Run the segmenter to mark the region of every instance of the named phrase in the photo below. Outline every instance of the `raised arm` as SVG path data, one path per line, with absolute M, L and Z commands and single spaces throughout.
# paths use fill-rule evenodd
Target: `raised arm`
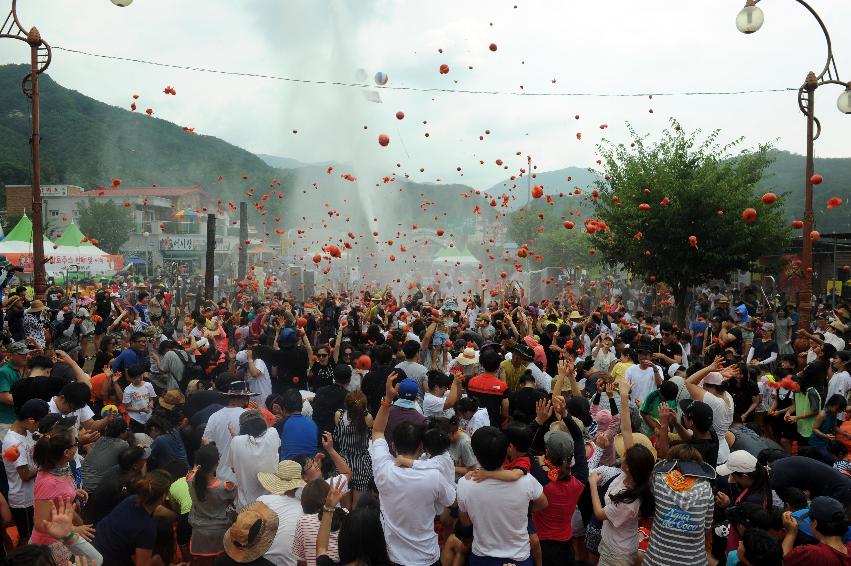
M 389 409 L 395 397 L 398 386 L 394 387 L 393 382 L 396 378 L 398 374 L 394 371 L 388 375 L 385 386 L 385 398 L 381 400 L 380 408 L 374 420 L 372 431 L 372 439 L 375 440 L 380 438 L 384 438 L 384 432 L 386 428 L 389 415 Z
M 621 428 L 621 432 L 624 442 L 624 450 L 628 449 L 634 445 L 633 433 L 631 425 L 631 414 L 629 410 L 631 383 L 625 380 L 620 382 L 619 391 L 622 409 L 620 414 Z
M 698 385 L 706 375 L 714 371 L 718 371 L 724 358 L 721 356 L 716 356 L 713 362 L 705 367 L 696 372 L 691 376 L 687 378 L 686 383 L 687 389 L 692 399 L 699 401 L 703 399 L 704 394 L 704 390 Z

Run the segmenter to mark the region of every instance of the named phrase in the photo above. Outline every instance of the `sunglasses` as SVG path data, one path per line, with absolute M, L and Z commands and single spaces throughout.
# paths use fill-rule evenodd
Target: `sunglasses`
M 321 358 L 325 358 L 329 356 L 329 354 L 325 353 L 320 353 L 316 355 Z
M 352 352 L 343 352 L 342 355 L 345 356 L 350 357 L 352 354 Z

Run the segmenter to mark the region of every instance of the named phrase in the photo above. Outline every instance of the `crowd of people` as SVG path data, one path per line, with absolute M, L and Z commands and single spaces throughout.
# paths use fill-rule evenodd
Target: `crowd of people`
M 814 307 L 812 325 L 803 325 L 792 305 L 721 287 L 696 289 L 686 323 L 675 324 L 673 311 L 652 301 L 623 299 L 621 290 L 562 295 L 562 300 L 531 302 L 522 294 L 481 287 L 459 296 L 426 295 L 414 282 L 401 294 L 375 287 L 356 292 L 326 292 L 303 301 L 270 289 L 261 296 L 245 285 L 218 291 L 215 299 L 184 303 L 156 280 L 131 283 L 103 280 L 88 294 L 67 294 L 57 286 L 38 299 L 27 286 L 7 287 L 2 310 L 4 363 L 0 369 L 0 434 L 4 466 L 0 476 L 4 564 L 49 565 L 251 565 L 549 566 L 572 565 L 851 565 L 851 413 L 846 413 L 851 389 L 848 304 Z

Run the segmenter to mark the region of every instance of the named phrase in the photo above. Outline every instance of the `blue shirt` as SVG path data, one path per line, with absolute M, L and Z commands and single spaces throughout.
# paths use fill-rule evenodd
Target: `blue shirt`
M 123 371 L 131 367 L 145 363 L 146 359 L 147 359 L 145 354 L 132 348 L 125 348 L 113 362 L 111 368 L 114 371 Z
M 177 460 L 189 465 L 188 459 L 184 444 L 179 432 L 174 430 L 170 433 L 162 434 L 155 439 L 151 446 L 151 454 L 148 460 L 148 469 L 151 470 L 163 467 L 172 461 Z
M 137 499 L 136 495 L 131 495 L 118 504 L 109 515 L 97 523 L 95 537 L 91 544 L 103 555 L 104 565 L 121 564 L 130 564 L 136 548 L 147 549 L 153 549 L 156 539 L 156 524 L 153 518 L 141 507 L 137 506 Z
M 280 460 L 290 460 L 294 457 L 299 455 L 306 454 L 312 457 L 318 452 L 318 436 L 319 432 L 318 427 L 311 419 L 300 414 L 289 415 L 282 424 L 281 437 L 282 441 L 280 449 Z

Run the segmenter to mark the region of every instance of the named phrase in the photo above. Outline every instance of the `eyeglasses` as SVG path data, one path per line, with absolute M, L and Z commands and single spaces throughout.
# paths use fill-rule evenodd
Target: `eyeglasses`
M 325 358 L 329 356 L 329 354 L 325 353 L 320 353 L 316 355 L 321 358 Z

